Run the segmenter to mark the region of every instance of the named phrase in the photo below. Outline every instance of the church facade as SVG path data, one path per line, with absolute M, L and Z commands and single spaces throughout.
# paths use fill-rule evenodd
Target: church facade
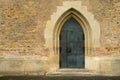
M 79 75 L 83 74 L 108 75 L 120 75 L 120 72 L 119 68 L 120 64 L 120 36 L 119 38 L 120 32 L 120 0 L 45 0 L 27 0 L 23 1 L 19 0 L 1 0 L 0 3 L 0 75 L 52 75 L 52 74 L 56 75 L 60 75 L 64 74 L 68 75 L 71 74 Z

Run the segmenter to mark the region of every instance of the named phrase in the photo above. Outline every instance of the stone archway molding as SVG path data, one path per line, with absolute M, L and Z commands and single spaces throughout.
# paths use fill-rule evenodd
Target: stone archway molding
M 68 18 L 72 16 L 73 17 L 81 24 L 82 24 L 83 32 L 84 30 L 86 40 L 85 43 L 86 50 L 85 51 L 85 55 L 91 54 L 95 54 L 93 49 L 100 46 L 100 26 L 99 24 L 94 17 L 95 16 L 91 13 L 87 11 L 87 7 L 81 5 L 81 1 L 64 1 L 62 6 L 58 6 L 57 9 L 57 10 L 52 16 L 51 14 L 51 19 L 47 22 L 46 27 L 44 32 L 45 42 L 45 47 L 47 47 L 48 48 L 50 52 L 49 59 L 49 72 L 52 71 L 50 72 L 54 71 L 53 72 L 57 69 L 59 68 L 59 49 L 58 51 L 59 47 L 59 34 L 62 27 L 62 26 L 67 19 Z M 85 64 L 86 67 L 87 63 L 86 65 L 87 61 Z

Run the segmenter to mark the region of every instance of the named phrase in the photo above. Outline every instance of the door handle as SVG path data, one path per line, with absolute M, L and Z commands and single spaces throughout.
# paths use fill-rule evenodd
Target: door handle
M 67 48 L 66 52 L 67 50 L 67 53 L 71 53 L 71 48 Z

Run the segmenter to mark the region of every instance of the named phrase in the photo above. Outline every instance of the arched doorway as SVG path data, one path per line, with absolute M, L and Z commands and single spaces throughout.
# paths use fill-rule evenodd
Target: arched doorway
M 59 37 L 60 41 L 60 68 L 84 68 L 84 34 L 83 30 L 81 26 L 77 21 L 78 20 L 76 20 L 72 17 L 70 17 L 64 24 L 61 30 L 60 35 L 60 39 Z
M 94 17 L 94 15 L 88 11 L 87 12 L 87 8 L 84 6 L 80 5 L 81 3 L 81 1 L 72 1 L 72 2 L 67 1 L 63 3 L 63 5 L 58 7 L 56 12 L 55 13 L 51 15 L 51 19 L 48 21 L 46 25 L 44 37 L 45 37 L 45 44 L 44 46 L 49 49 L 49 54 L 50 52 L 48 59 L 48 63 L 50 63 L 46 65 L 48 72 L 47 70 L 47 74 L 53 74 L 57 72 L 59 72 L 59 70 L 65 70 L 60 67 L 60 37 L 61 31 L 63 27 L 67 20 L 68 20 L 72 17 L 78 22 L 83 30 L 84 34 L 84 67 L 82 68 L 92 70 L 98 69 L 97 68 L 96 63 L 94 60 L 94 57 L 91 56 L 96 54 L 95 50 L 96 50 L 95 48 L 100 46 L 100 29 L 99 24 Z M 72 69 L 72 71 L 76 70 L 77 69 Z M 91 66 L 94 65 L 96 66 L 96 67 Z M 66 71 L 66 68 L 65 69 Z M 68 68 L 67 69 L 68 71 Z

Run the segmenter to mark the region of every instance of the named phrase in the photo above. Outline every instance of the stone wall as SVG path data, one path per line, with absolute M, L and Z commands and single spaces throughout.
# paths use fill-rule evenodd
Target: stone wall
M 57 6 L 63 5 L 62 4 L 62 0 L 48 0 L 44 2 L 44 0 L 23 0 L 25 1 L 17 0 L 0 0 L 0 55 L 3 56 L 9 56 L 7 55 L 14 56 L 34 55 L 40 55 L 44 56 L 48 55 L 48 48 L 47 50 L 44 46 L 45 41 L 44 38 L 44 28 L 46 27 L 46 23 L 50 18 L 52 14 L 56 11 Z M 119 25 L 120 27 L 120 5 L 119 7 L 120 1 L 118 0 L 83 0 L 82 2 L 83 5 L 87 6 L 87 8 L 90 12 L 94 14 L 95 17 L 99 22 L 101 26 L 101 46 L 104 51 L 102 55 L 110 55 L 115 54 L 119 55 L 120 51 L 120 39 L 119 37 L 120 31 Z M 69 1 L 71 0 L 67 0 Z
M 27 65 L 29 68 L 29 61 L 32 57 L 34 65 L 38 66 L 34 61 L 35 60 L 37 60 L 36 57 L 41 59 L 37 59 L 42 62 L 38 64 L 42 66 L 44 62 L 47 63 L 48 56 L 50 55 L 49 49 L 45 47 L 45 44 L 44 31 L 46 27 L 46 23 L 51 19 L 51 15 L 55 13 L 57 11 L 57 7 L 62 5 L 64 1 L 81 1 L 82 5 L 86 6 L 88 11 L 94 14 L 95 19 L 99 22 L 101 31 L 100 43 L 101 47 L 94 48 L 96 52 L 95 56 L 107 56 L 116 57 L 120 56 L 120 8 L 120 0 L 23 0 L 0 0 L 0 73 L 3 72 L 3 73 L 8 72 L 12 68 L 8 66 L 10 65 L 14 65 L 19 62 L 21 66 L 24 65 L 28 64 Z M 24 66 L 22 68 L 19 66 L 18 72 L 27 72 L 26 67 Z M 18 58 L 18 62 L 14 62 L 13 58 L 14 59 L 17 60 Z M 26 63 L 26 59 L 27 59 L 28 63 Z M 3 67 L 6 65 L 6 68 Z M 28 60 L 27 58 L 28 56 L 29 58 Z M 8 60 L 12 60 L 11 62 Z

